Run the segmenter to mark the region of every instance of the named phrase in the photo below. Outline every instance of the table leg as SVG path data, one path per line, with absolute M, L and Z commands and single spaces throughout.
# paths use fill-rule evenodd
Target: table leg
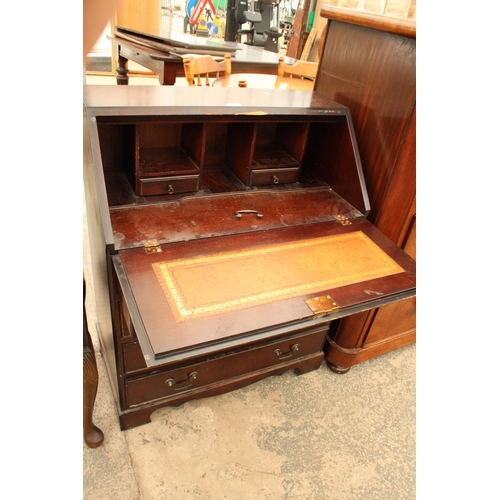
M 124 58 L 123 56 L 119 55 L 118 59 L 117 76 L 116 74 L 117 85 L 128 85 L 129 78 L 128 75 L 128 59 Z
M 85 305 L 85 280 L 84 282 L 84 297 L 83 320 L 83 420 L 84 438 L 86 445 L 92 448 L 96 448 L 100 446 L 104 439 L 103 433 L 98 427 L 94 425 L 92 417 L 93 413 L 94 404 L 97 392 L 98 382 L 98 373 L 95 355 L 91 338 L 89 333 Z
M 175 85 L 177 74 L 177 68 L 175 64 L 167 63 L 163 63 L 162 70 L 159 71 L 158 76 L 160 85 Z

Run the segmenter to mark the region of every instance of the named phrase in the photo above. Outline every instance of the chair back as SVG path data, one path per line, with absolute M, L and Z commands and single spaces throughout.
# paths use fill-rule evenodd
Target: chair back
M 237 0 L 236 4 L 235 15 L 236 20 L 239 25 L 246 24 L 247 20 L 244 12 L 248 10 L 248 0 Z
M 203 77 L 205 86 L 210 86 L 210 78 L 217 78 L 223 74 L 229 76 L 231 73 L 231 54 L 224 54 L 224 61 L 218 62 L 212 55 L 193 56 L 185 57 L 183 60 L 185 75 L 189 86 L 201 86 L 202 77 Z
M 278 63 L 278 76 L 281 77 L 286 76 L 293 77 L 297 77 L 302 79 L 306 78 L 311 80 L 315 80 L 318 68 L 318 63 L 306 61 L 298 60 L 292 65 L 284 63 L 284 58 L 281 56 Z

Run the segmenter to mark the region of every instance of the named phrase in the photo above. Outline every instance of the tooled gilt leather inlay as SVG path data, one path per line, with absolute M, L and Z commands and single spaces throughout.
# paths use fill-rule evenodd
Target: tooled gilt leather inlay
M 318 292 L 402 272 L 402 268 L 361 231 L 351 233 L 310 239 L 243 250 L 161 262 L 152 264 L 173 313 L 178 321 L 211 315 Z

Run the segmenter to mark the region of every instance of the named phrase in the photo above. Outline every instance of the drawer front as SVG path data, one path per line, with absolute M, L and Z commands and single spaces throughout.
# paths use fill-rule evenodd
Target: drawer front
M 197 191 L 199 186 L 199 175 L 195 175 L 193 176 L 165 177 L 143 178 L 139 180 L 139 195 L 143 196 L 154 195 L 173 194 Z
M 293 183 L 298 181 L 299 177 L 299 168 L 281 168 L 279 169 L 266 169 L 252 170 L 250 177 L 250 185 L 265 185 L 274 184 Z
M 129 407 L 164 398 L 174 398 L 179 394 L 211 384 L 281 364 L 322 350 L 328 329 L 328 325 L 321 326 L 298 335 L 261 346 L 222 356 L 218 358 L 189 365 L 184 367 L 127 380 L 125 383 L 127 400 Z

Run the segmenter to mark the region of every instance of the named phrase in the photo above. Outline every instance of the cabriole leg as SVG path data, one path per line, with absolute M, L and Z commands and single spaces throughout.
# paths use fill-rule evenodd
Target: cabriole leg
M 87 446 L 94 448 L 98 447 L 102 444 L 104 437 L 103 433 L 93 422 L 93 412 L 94 404 L 97 392 L 98 382 L 98 376 L 96 360 L 91 338 L 88 329 L 87 319 L 85 305 L 85 280 L 84 283 L 84 297 L 83 320 L 83 419 L 84 439 Z

